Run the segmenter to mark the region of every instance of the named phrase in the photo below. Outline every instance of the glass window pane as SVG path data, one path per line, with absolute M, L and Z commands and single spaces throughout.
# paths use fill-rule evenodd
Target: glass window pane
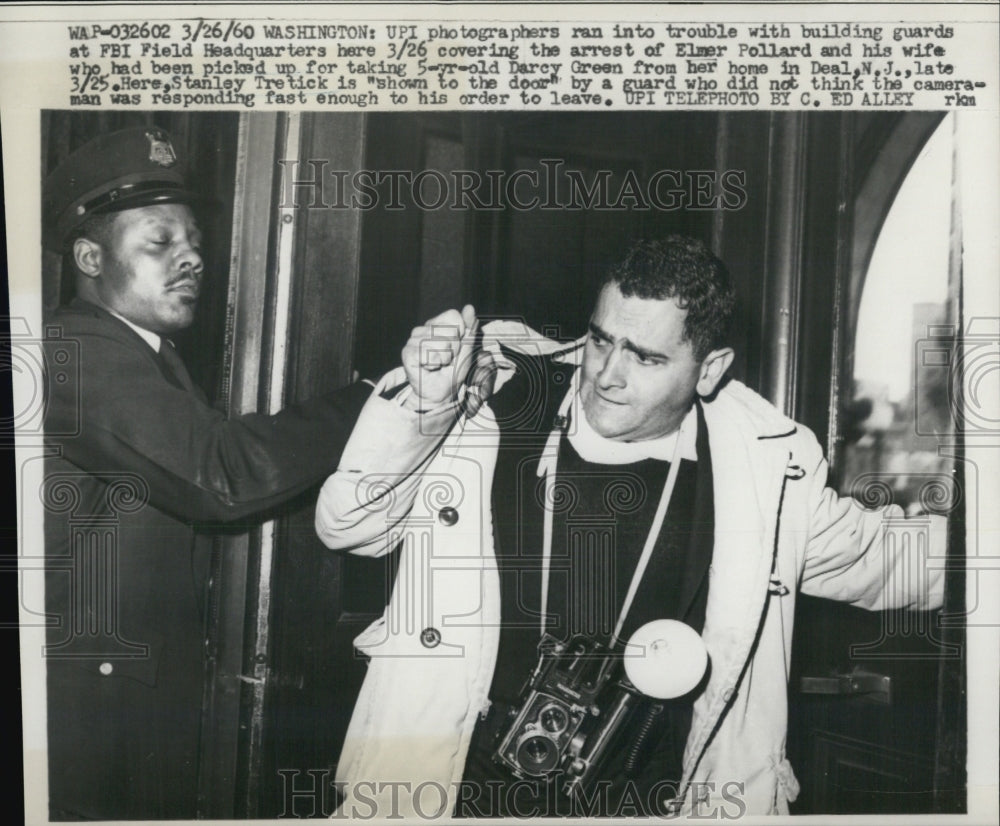
M 950 115 L 936 130 L 913 165 L 893 203 L 873 252 L 862 292 L 854 344 L 852 394 L 844 409 L 843 431 L 845 436 L 843 490 L 870 504 L 882 504 L 888 497 L 911 513 L 942 511 L 951 490 L 951 458 L 938 456 L 938 446 L 951 440 L 953 419 L 949 406 L 950 356 L 957 322 L 958 270 L 953 253 L 960 241 L 953 211 L 953 123 Z

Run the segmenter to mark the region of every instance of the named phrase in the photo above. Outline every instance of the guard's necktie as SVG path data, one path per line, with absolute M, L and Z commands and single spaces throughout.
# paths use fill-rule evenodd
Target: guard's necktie
M 189 392 L 199 394 L 183 362 L 177 354 L 173 344 L 169 340 L 165 338 L 161 340 L 160 355 L 170 371 L 185 389 Z

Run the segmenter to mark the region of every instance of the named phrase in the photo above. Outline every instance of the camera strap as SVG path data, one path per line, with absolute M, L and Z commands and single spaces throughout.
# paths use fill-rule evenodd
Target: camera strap
M 560 440 L 566 430 L 571 403 L 577 398 L 580 369 L 574 372 L 566 396 L 560 406 L 539 462 L 538 475 L 545 477 L 543 508 L 544 513 L 543 532 L 541 597 L 541 615 L 540 620 L 541 634 L 545 635 L 548 598 L 556 490 L 556 474 Z M 660 533 L 679 472 L 681 448 L 689 418 L 686 416 L 679 430 L 665 483 L 645 542 L 611 638 L 612 646 L 617 642 Z

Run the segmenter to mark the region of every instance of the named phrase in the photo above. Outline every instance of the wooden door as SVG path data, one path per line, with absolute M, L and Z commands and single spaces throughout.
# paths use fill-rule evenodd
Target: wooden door
M 893 201 L 940 117 L 933 115 L 849 115 L 842 120 L 840 150 L 825 174 L 812 157 L 806 164 L 820 179 L 806 182 L 811 193 L 826 175 L 829 192 L 837 192 L 838 210 L 827 245 L 834 254 L 829 286 L 816 281 L 821 269 L 809 269 L 800 304 L 805 333 L 798 374 L 815 375 L 828 363 L 832 369 L 793 396 L 797 416 L 825 439 L 832 469 L 830 483 L 870 507 L 894 501 L 918 517 L 913 523 L 892 528 L 893 537 L 911 556 L 910 576 L 919 577 L 926 558 L 919 550 L 928 523 L 918 513 L 941 513 L 951 518 L 950 557 L 960 556 L 964 529 L 960 466 L 952 460 L 960 450 L 942 398 L 948 374 L 924 359 L 924 353 L 940 354 L 951 349 L 957 316 L 958 272 L 943 259 L 938 273 L 950 297 L 935 311 L 918 304 L 908 329 L 874 338 L 877 347 L 915 353 L 912 371 L 903 370 L 899 399 L 891 402 L 859 379 L 854 365 L 871 356 L 858 320 L 866 276 L 870 290 L 880 276 L 869 270 L 873 250 Z M 789 748 L 803 791 L 792 812 L 803 814 L 866 814 L 956 812 L 965 806 L 962 597 L 965 585 L 959 571 L 949 572 L 944 612 L 866 611 L 835 602 L 801 596 L 798 604 L 790 695 L 791 711 Z M 891 315 L 908 313 L 915 275 L 900 259 L 889 264 L 889 271 L 906 271 L 909 278 L 881 308 L 881 325 L 888 329 Z M 922 191 L 919 197 L 944 200 L 944 216 L 937 227 L 949 242 L 951 183 L 934 192 Z M 823 238 L 815 217 L 805 220 L 806 237 Z M 924 457 L 940 454 L 930 469 Z M 920 243 L 912 234 L 905 243 Z

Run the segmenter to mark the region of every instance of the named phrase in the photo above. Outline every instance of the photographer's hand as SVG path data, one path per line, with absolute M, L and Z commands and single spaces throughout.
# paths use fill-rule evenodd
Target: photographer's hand
M 413 392 L 404 404 L 411 409 L 427 410 L 458 400 L 459 392 L 474 361 L 473 353 L 478 324 L 474 308 L 467 304 L 461 311 L 451 310 L 444 312 L 412 330 L 410 338 L 402 352 L 402 365 Z

